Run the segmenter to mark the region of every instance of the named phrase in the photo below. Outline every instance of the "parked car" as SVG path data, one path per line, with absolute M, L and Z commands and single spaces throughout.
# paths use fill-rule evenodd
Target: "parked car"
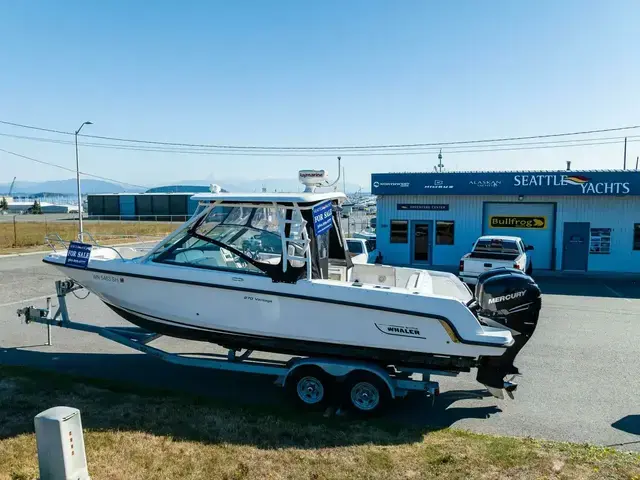
M 350 253 L 352 262 L 361 264 L 370 263 L 380 263 L 382 258 L 380 252 L 371 245 L 370 241 L 362 238 L 346 238 L 347 246 Z
M 459 268 L 459 275 L 460 279 L 469 284 L 476 284 L 478 276 L 487 271 L 502 267 L 515 268 L 521 270 L 530 275 L 533 269 L 531 256 L 526 253 L 534 249 L 532 245 L 525 245 L 520 237 L 502 236 L 481 236 L 474 244 L 471 252 L 461 258 Z

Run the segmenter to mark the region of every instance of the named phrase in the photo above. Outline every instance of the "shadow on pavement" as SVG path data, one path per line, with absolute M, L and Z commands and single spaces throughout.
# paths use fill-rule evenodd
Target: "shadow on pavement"
M 27 399 L 2 405 L 2 398 L 9 398 L 8 392 L 2 392 L 4 380 L 0 377 L 0 439 L 32 431 L 34 415 L 59 401 L 82 409 L 84 427 L 92 429 L 112 428 L 144 431 L 198 441 L 232 442 L 259 443 L 257 422 L 274 422 L 283 430 L 269 435 L 266 441 L 270 447 L 306 445 L 312 441 L 314 447 L 371 443 L 382 444 L 398 444 L 418 441 L 430 431 L 448 427 L 463 419 L 472 418 L 483 419 L 502 411 L 494 405 L 479 407 L 453 407 L 456 402 L 467 399 L 480 399 L 489 395 L 486 391 L 448 391 L 441 394 L 431 407 L 430 401 L 421 395 L 410 396 L 394 403 L 383 418 L 367 421 L 346 417 L 323 418 L 322 413 L 291 413 L 291 405 L 283 390 L 273 385 L 273 377 L 173 365 L 142 354 L 78 354 L 39 352 L 17 349 L 0 349 L 0 365 L 23 366 L 98 380 L 97 384 L 88 381 L 87 388 L 104 388 L 97 395 L 104 398 L 93 403 L 66 385 L 78 385 L 65 376 L 53 375 L 50 380 L 38 373 L 35 385 L 42 384 L 42 395 L 29 395 Z M 326 433 L 310 440 L 297 433 L 298 425 L 302 429 L 326 427 L 330 430 L 339 429 L 340 435 Z M 243 418 L 244 427 L 226 426 L 226 417 Z M 22 418 L 20 423 L 10 427 L 10 419 Z M 212 422 L 212 426 L 201 428 L 200 422 Z M 237 433 L 240 427 L 248 429 L 246 435 Z M 206 411 L 195 419 L 197 409 Z M 130 393 L 141 395 L 132 400 Z M 237 415 L 229 414 L 232 409 Z
M 625 432 L 640 436 L 640 415 L 628 415 L 611 424 L 612 427 Z
M 640 299 L 640 281 L 635 279 L 603 279 L 572 277 L 546 277 L 538 278 L 534 275 L 536 281 L 544 294 L 575 296 Z

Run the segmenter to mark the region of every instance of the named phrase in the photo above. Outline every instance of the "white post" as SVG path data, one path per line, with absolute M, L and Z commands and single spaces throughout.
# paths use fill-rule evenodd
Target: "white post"
M 86 458 L 80 411 L 75 408 L 60 406 L 51 408 L 38 414 L 34 419 L 40 475 L 40 480 L 90 480 Z

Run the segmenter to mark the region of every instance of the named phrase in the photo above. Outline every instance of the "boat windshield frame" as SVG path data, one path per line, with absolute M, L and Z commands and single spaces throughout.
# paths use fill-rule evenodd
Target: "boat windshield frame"
M 251 265 L 276 281 L 280 281 L 276 277 L 285 275 L 289 269 L 300 271 L 304 266 L 304 273 L 302 278 L 312 280 L 312 262 L 311 241 L 309 234 L 314 235 L 312 226 L 308 229 L 308 223 L 301 212 L 311 210 L 318 204 L 326 202 L 327 200 L 308 202 L 281 202 L 277 201 L 247 202 L 216 200 L 201 200 L 199 205 L 203 207 L 201 211 L 169 236 L 148 253 L 143 260 L 161 261 L 162 255 L 170 250 L 186 236 L 197 239 L 224 249 Z M 266 208 L 274 210 L 277 222 L 277 230 L 269 230 L 244 224 L 244 227 L 258 232 L 262 231 L 279 237 L 281 249 L 279 265 L 272 264 L 256 260 L 242 251 L 229 244 L 198 232 L 198 228 L 204 224 L 209 216 L 218 207 L 223 207 L 231 209 L 227 216 L 237 207 L 251 209 Z M 291 238 L 291 228 L 286 225 L 296 225 L 299 230 L 299 238 Z M 301 254 L 289 254 L 289 245 L 295 245 Z M 226 217 L 210 230 L 224 224 Z M 336 200 L 331 200 L 334 212 L 337 205 Z M 176 243 L 170 244 L 176 237 L 181 237 Z M 225 271 L 221 266 L 218 270 Z M 275 272 L 276 267 L 280 273 Z M 248 271 L 245 273 L 258 273 Z

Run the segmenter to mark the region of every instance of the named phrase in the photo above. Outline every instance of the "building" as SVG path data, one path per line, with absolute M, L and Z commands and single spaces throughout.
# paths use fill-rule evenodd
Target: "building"
M 384 263 L 400 265 L 457 267 L 461 257 L 468 252 L 479 235 L 488 234 L 521 236 L 526 244 L 533 245 L 533 269 L 577 271 L 640 272 L 640 171 L 517 171 L 511 172 L 381 173 L 372 175 L 372 193 L 377 195 L 377 246 L 383 255 Z
M 170 220 L 177 221 L 184 220 L 192 215 L 198 207 L 198 202 L 190 199 L 195 193 L 208 192 L 210 187 L 198 185 L 180 185 L 174 186 L 155 187 L 143 193 L 91 194 L 87 195 L 87 211 L 89 218 L 102 219 L 137 219 L 153 221 L 165 221 Z

